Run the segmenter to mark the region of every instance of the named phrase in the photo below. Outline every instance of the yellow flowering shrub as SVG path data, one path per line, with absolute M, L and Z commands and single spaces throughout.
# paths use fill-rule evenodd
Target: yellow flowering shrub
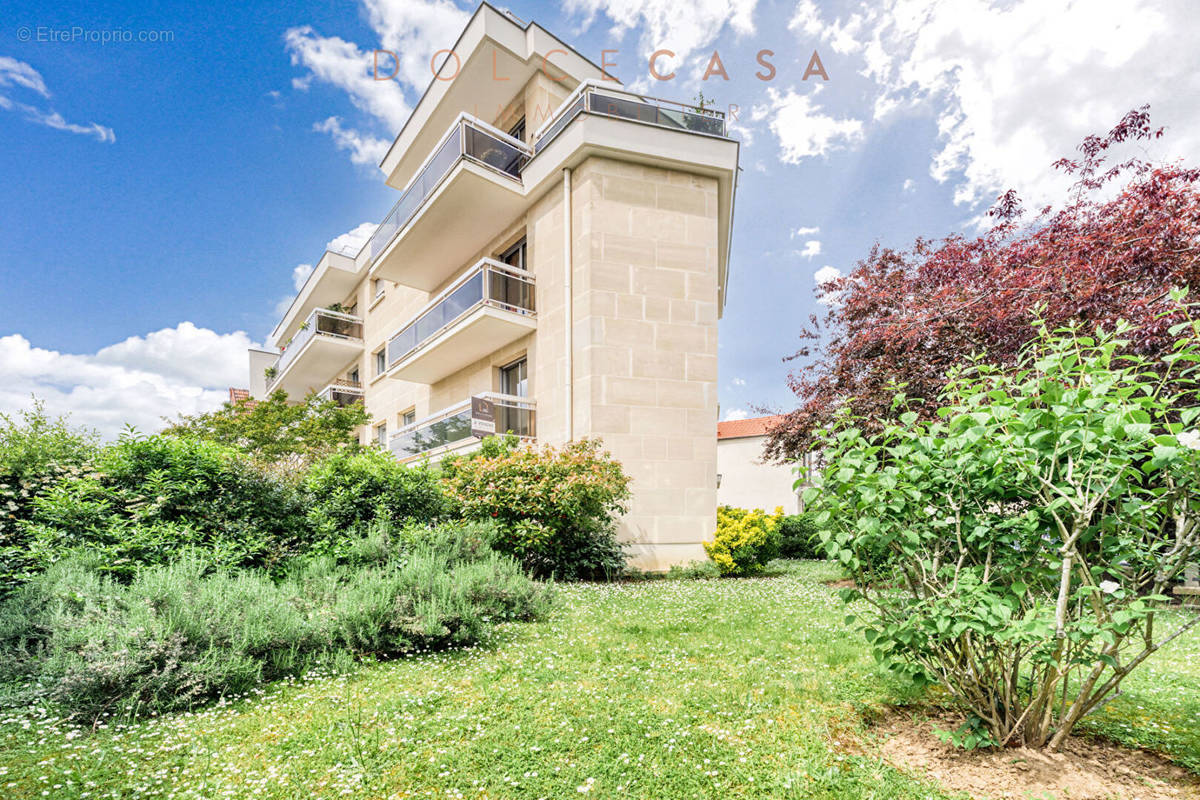
M 778 506 L 772 515 L 758 509 L 750 510 L 721 505 L 718 509 L 717 528 L 713 542 L 704 542 L 704 549 L 723 575 L 746 575 L 760 572 L 769 561 L 779 555 L 780 540 L 779 527 L 784 517 L 783 508 Z

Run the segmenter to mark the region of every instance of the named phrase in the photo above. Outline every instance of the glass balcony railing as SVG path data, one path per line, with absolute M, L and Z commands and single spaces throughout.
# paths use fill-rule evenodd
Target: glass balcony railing
M 368 242 L 370 261 L 374 262 L 396 235 L 412 218 L 458 161 L 465 158 L 493 169 L 519 181 L 521 169 L 531 155 L 529 148 L 519 141 L 464 115 L 456 121 L 417 175 L 409 184 L 395 205 Z
M 282 346 L 282 350 L 274 366 L 275 371 L 271 379 L 272 384 L 279 381 L 295 358 L 313 337 L 318 336 L 349 340 L 361 340 L 363 335 L 363 323 L 359 317 L 318 307 L 313 311 L 290 340 Z
M 489 306 L 524 316 L 531 316 L 535 313 L 534 298 L 534 279 L 532 274 L 486 257 L 436 298 L 408 324 L 389 339 L 387 346 L 387 365 L 389 369 L 458 320 L 480 306 Z
M 318 395 L 321 400 L 332 401 L 336 403 L 341 407 L 346 407 L 356 402 L 361 402 L 364 397 L 364 390 L 360 382 L 345 380 L 338 380 L 325 387 Z
M 470 399 L 449 407 L 431 416 L 400 429 L 390 438 L 389 449 L 398 458 L 407 459 L 441 448 L 465 443 L 478 438 L 473 432 L 473 404 Z M 511 433 L 530 440 L 535 437 L 535 403 L 527 398 L 485 392 L 472 399 L 488 401 L 494 417 L 494 429 L 497 434 Z
M 725 114 L 718 111 L 656 98 L 646 97 L 585 81 L 564 103 L 558 112 L 537 135 L 533 151 L 538 152 L 551 142 L 576 116 L 585 112 L 641 122 L 665 128 L 695 132 L 725 138 L 727 134 Z

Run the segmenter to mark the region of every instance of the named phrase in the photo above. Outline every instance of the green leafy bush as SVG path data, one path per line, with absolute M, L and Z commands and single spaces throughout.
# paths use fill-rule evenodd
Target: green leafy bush
M 726 506 L 719 506 L 717 512 L 717 530 L 713 541 L 704 543 L 704 549 L 723 575 L 740 576 L 761 572 L 769 561 L 780 556 L 780 539 L 779 526 L 784 516 L 782 507 L 777 508 L 772 516 L 761 510 L 749 510 Z
M 372 448 L 354 452 L 338 452 L 315 464 L 306 475 L 303 486 L 307 507 L 307 518 L 311 545 L 318 550 L 336 553 L 342 542 L 361 535 L 376 521 L 399 524 L 412 519 L 421 522 L 435 521 L 447 513 L 447 504 L 436 475 L 426 466 L 402 466 L 387 452 Z
M 277 390 L 265 398 L 225 403 L 220 410 L 192 416 L 183 416 L 163 431 L 163 435 L 211 441 L 233 447 L 249 455 L 260 469 L 285 476 L 301 475 L 313 464 L 333 453 L 359 450 L 357 429 L 370 420 L 361 402 L 345 405 L 310 394 L 298 402 L 290 401 L 284 391 Z M 268 369 L 268 378 L 274 374 L 274 366 Z
M 811 515 L 805 514 L 786 515 L 779 523 L 780 546 L 779 557 L 793 559 L 819 559 L 825 557 L 824 549 L 821 545 L 818 528 Z
M 25 524 L 34 515 L 34 500 L 65 477 L 78 474 L 96 449 L 96 437 L 94 433 L 71 428 L 64 418 L 50 419 L 45 413 L 43 403 L 35 400 L 33 406 L 15 417 L 0 414 L 0 597 L 37 571 L 37 564 L 32 556 Z
M 1170 332 L 1180 338 L 1171 354 L 1152 360 L 1120 355 L 1140 333 L 1121 325 L 1115 333 L 1041 332 L 1014 372 L 982 364 L 952 375 L 935 422 L 920 422 L 912 411 L 870 438 L 848 419 L 827 433 L 822 446 L 828 464 L 808 493 L 819 507 L 824 547 L 852 573 L 858 588 L 844 591 L 846 601 L 866 600 L 854 606 L 878 659 L 919 682 L 937 682 L 968 711 L 968 725 L 950 740 L 1058 748 L 1083 716 L 1108 701 L 1127 675 L 1165 643 L 1200 621 L 1196 614 L 1172 631 L 1159 612 L 1182 569 L 1200 556 L 1200 401 L 1196 380 L 1200 349 L 1200 323 L 1186 322 Z M 876 556 L 881 550 L 893 556 L 881 566 Z
M 46 697 L 77 717 L 93 719 L 112 714 L 132 715 L 189 708 L 212 697 L 242 693 L 277 677 L 300 675 L 315 665 L 345 662 L 349 657 L 392 656 L 483 642 L 499 621 L 536 619 L 548 610 L 549 589 L 530 580 L 516 563 L 479 543 L 487 528 L 457 526 L 442 530 L 408 531 L 386 545 L 390 556 L 368 558 L 365 563 L 341 564 L 328 555 L 295 561 L 284 578 L 273 582 L 262 570 L 224 570 L 198 551 L 184 551 L 170 564 L 141 569 L 127 585 L 114 580 L 95 557 L 79 553 L 52 566 L 0 605 L 0 680 L 17 703 Z M 362 552 L 379 554 L 379 542 L 362 546 Z
M 465 518 L 496 521 L 498 531 L 495 548 L 516 558 L 534 575 L 568 580 L 612 577 L 620 572 L 626 559 L 615 535 L 616 517 L 625 511 L 629 480 L 618 461 L 602 450 L 599 440 L 581 439 L 560 447 L 520 447 L 515 436 L 485 438 L 480 450 L 467 456 L 445 459 L 442 468 L 447 495 Z
M 33 520 L 25 524 L 31 558 L 43 568 L 70 550 L 83 547 L 99 556 L 104 569 L 127 578 L 138 566 L 167 563 L 181 547 L 194 546 L 210 552 L 210 558 L 223 565 L 274 567 L 296 551 L 303 518 L 298 492 L 286 482 L 260 473 L 236 450 L 211 442 L 168 437 L 125 435 L 115 444 L 99 451 L 85 469 L 65 475 L 34 501 Z

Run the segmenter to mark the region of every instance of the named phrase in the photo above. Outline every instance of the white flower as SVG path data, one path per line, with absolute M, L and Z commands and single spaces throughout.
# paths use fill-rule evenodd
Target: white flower
M 576 787 L 578 793 L 587 793 L 592 791 L 595 778 L 589 777 L 584 784 Z
M 1099 589 L 1106 594 L 1112 594 L 1121 587 L 1116 581 L 1106 580 L 1099 583 Z
M 1200 431 L 1184 431 L 1177 435 L 1177 439 L 1180 445 L 1189 449 L 1196 450 L 1200 450 Z

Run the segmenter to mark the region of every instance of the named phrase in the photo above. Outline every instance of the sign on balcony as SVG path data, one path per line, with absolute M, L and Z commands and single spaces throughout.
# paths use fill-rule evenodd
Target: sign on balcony
M 481 396 L 473 396 L 471 400 L 471 435 L 481 438 L 496 434 L 495 406 L 493 401 Z

